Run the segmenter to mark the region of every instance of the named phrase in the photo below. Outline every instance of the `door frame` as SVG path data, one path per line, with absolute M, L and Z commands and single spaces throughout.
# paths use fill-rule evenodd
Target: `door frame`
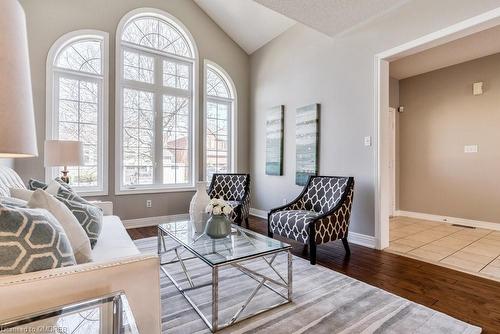
M 394 216 L 396 212 L 397 206 L 397 150 L 396 152 L 397 146 L 397 120 L 396 122 L 397 114 L 397 109 L 389 106 L 389 114 L 388 121 L 389 131 L 387 131 L 389 135 L 388 137 L 389 141 L 389 162 L 388 164 L 390 180 L 389 179 L 390 185 L 389 191 L 390 191 L 391 200 L 389 208 L 389 215 Z
M 375 173 L 375 227 L 376 249 L 383 249 L 389 247 L 389 229 L 390 195 L 390 178 L 388 165 L 390 148 L 385 139 L 388 128 L 387 116 L 389 108 L 389 63 L 395 60 L 432 48 L 469 35 L 500 25 L 500 7 L 494 9 L 421 37 L 409 42 L 379 53 L 374 56 L 375 81 L 374 86 L 375 105 L 374 112 L 376 121 L 374 125 L 374 131 L 376 140 L 374 169 Z

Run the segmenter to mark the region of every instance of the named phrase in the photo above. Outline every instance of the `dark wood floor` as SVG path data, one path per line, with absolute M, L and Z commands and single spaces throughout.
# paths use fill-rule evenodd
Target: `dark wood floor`
M 349 259 L 344 257 L 344 250 L 340 241 L 317 247 L 317 264 L 321 265 L 418 303 L 483 328 L 483 333 L 500 333 L 500 283 L 427 263 L 393 254 L 355 245 L 351 245 L 352 254 Z M 133 239 L 145 238 L 158 235 L 156 226 L 127 230 Z M 267 235 L 267 224 L 265 220 L 251 216 L 250 221 L 250 229 Z M 302 246 L 293 242 L 293 253 L 298 256 L 307 257 Z

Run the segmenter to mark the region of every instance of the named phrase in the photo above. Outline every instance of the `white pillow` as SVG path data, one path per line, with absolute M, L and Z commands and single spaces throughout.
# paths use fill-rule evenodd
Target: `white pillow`
M 26 201 L 29 201 L 33 193 L 33 191 L 27 189 L 19 188 L 9 188 L 10 194 L 11 197 L 19 199 Z
M 28 202 L 28 208 L 40 208 L 48 210 L 59 222 L 66 233 L 74 252 L 75 259 L 78 264 L 83 263 L 92 262 L 92 257 L 91 248 L 89 239 L 85 231 L 71 211 L 61 202 L 45 191 L 41 189 L 36 189 Z

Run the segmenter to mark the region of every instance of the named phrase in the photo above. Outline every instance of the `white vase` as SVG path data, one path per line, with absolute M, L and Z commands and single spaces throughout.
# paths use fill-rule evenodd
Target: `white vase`
M 190 208 L 189 210 L 191 223 L 192 223 L 195 229 L 196 233 L 203 233 L 208 216 L 205 211 L 206 208 L 210 201 L 210 198 L 207 192 L 207 182 L 203 181 L 199 181 L 196 186 L 197 190 L 190 203 Z

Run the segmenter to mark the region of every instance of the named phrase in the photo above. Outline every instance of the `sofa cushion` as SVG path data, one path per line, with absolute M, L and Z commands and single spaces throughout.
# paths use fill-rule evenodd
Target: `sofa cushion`
M 63 229 L 56 220 L 47 210 L 39 209 L 13 208 L 0 204 L 0 275 L 13 275 L 36 271 L 68 266 L 76 264 L 71 245 Z
M 2 204 L 2 205 L 14 208 L 27 208 L 27 201 L 22 200 L 20 199 L 9 197 L 0 197 L 0 204 Z
M 119 217 L 115 216 L 104 216 L 101 233 L 92 252 L 92 257 L 95 262 L 99 261 L 108 260 L 125 256 L 136 255 L 140 253 L 131 239 L 121 221 Z
M 102 224 L 103 214 L 101 209 L 95 206 L 71 200 L 61 197 L 58 195 L 55 197 L 64 204 L 72 213 L 76 218 L 86 233 L 90 241 L 91 247 L 92 249 L 95 246 L 102 229 Z
M 31 208 L 39 208 L 48 210 L 58 221 L 63 228 L 71 244 L 77 264 L 86 263 L 92 261 L 92 257 L 90 241 L 85 231 L 71 211 L 60 201 L 42 189 L 36 189 L 27 204 Z
M 315 212 L 302 210 L 287 210 L 283 211 L 279 211 L 270 215 L 270 230 L 273 232 L 285 237 L 299 241 L 303 243 L 307 243 L 309 239 L 309 225 L 319 214 Z

